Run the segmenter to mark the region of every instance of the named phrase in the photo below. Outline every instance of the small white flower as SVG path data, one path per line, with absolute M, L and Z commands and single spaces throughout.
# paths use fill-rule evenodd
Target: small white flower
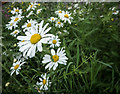
M 27 18 L 33 14 L 33 11 L 32 11 L 26 16 Z
M 59 36 L 55 36 L 51 37 L 51 38 L 48 43 L 49 45 L 50 43 L 50 47 L 54 48 L 55 47 L 59 47 L 61 42 L 58 42 L 61 40 L 57 37 Z
M 11 74 L 11 77 L 13 73 L 16 72 L 16 75 L 20 74 L 19 73 L 19 69 L 20 71 L 21 67 L 25 62 L 18 61 L 15 63 L 12 64 L 14 65 L 10 68 L 11 72 L 10 76 Z
M 59 27 L 63 27 L 63 23 L 62 22 L 61 23 L 59 19 L 58 22 L 57 20 L 55 26 L 61 28 Z
M 36 27 L 34 28 L 30 28 L 32 29 L 28 32 L 25 32 L 26 36 L 18 36 L 17 39 L 21 41 L 18 43 L 19 48 L 20 47 L 19 51 L 23 52 L 23 56 L 26 57 L 24 56 L 29 56 L 31 58 L 35 56 L 36 49 L 38 50 L 36 51 L 42 52 L 43 48 L 42 47 L 43 42 L 45 44 L 49 41 L 50 37 L 54 36 L 51 34 L 47 34 L 51 28 L 50 26 L 47 30 L 46 28 L 48 25 L 48 23 L 43 27 L 42 28 L 43 24 L 44 21 L 41 21 L 41 23 L 36 25 Z
M 112 14 L 117 15 L 119 12 L 119 10 L 114 11 L 116 10 L 114 10 Z
M 6 28 L 9 30 L 12 30 L 14 27 L 14 29 L 19 26 L 17 25 L 16 24 L 12 19 L 9 23 L 8 21 L 9 24 L 6 24 Z
M 48 19 L 49 21 L 54 22 L 58 19 L 54 17 L 50 17 L 50 19 Z
M 59 10 L 54 12 L 59 16 L 64 12 L 61 10 Z
M 24 16 L 21 16 L 20 14 L 18 15 L 12 16 L 11 19 L 16 25 Z
M 27 9 L 28 12 L 30 9 L 35 10 L 36 6 L 39 4 L 36 3 L 30 3 L 29 7 Z
M 38 15 L 40 13 L 42 9 L 38 9 L 37 12 Z
M 70 23 L 71 25 L 71 20 L 74 18 L 70 16 L 72 15 L 67 11 L 66 12 L 62 12 L 61 16 L 60 14 L 60 19 L 64 21 L 65 24 L 68 20 L 69 25 Z
M 65 50 L 63 50 L 63 48 L 62 49 L 58 48 L 57 52 L 56 53 L 54 49 L 51 49 L 51 55 L 49 55 L 47 54 L 43 57 L 43 60 L 42 63 L 47 64 L 46 66 L 45 69 L 49 68 L 49 71 L 50 69 L 53 68 L 53 70 L 56 70 L 57 67 L 59 62 L 59 64 L 63 64 L 66 65 L 66 62 L 67 62 L 68 58 L 66 56 Z M 52 56 L 51 55 L 52 55 Z M 48 63 L 48 64 L 47 64 Z
M 48 87 L 50 87 L 51 83 L 49 80 L 49 76 L 48 78 L 46 72 L 44 75 L 42 74 L 40 79 L 39 77 L 40 82 L 37 82 L 36 85 L 40 87 L 39 90 L 48 90 Z
M 12 8 L 14 9 L 10 12 L 13 14 L 22 14 L 22 9 L 20 9 L 18 7 L 16 8 Z
M 119 12 L 120 11 L 115 9 L 117 8 L 115 7 L 112 8 L 113 13 L 111 14 L 117 15 Z
M 15 37 L 21 32 L 19 30 L 15 30 L 11 33 L 9 34 L 13 36 Z
M 32 29 L 30 28 L 35 28 L 37 23 L 36 20 L 35 20 L 29 19 L 31 20 L 27 20 L 27 22 L 21 27 L 25 29 L 23 29 L 24 33 L 26 30 L 29 31 Z

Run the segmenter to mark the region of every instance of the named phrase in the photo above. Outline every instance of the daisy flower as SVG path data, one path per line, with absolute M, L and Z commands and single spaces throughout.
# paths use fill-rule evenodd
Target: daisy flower
M 10 69 L 11 71 L 11 75 L 10 73 L 11 77 L 15 71 L 17 76 L 19 73 L 19 69 L 20 71 L 21 67 L 25 62 L 18 61 L 15 63 L 13 63 L 13 65 Z
M 116 7 L 113 7 L 112 9 L 113 13 L 111 13 L 115 15 L 119 13 L 119 10 L 116 10 Z
M 16 29 L 15 28 L 19 26 L 17 25 L 16 24 L 12 19 L 10 22 L 9 21 L 7 25 L 6 23 L 6 27 L 8 30 L 12 30 L 12 28 Z
M 58 42 L 61 40 L 57 37 L 59 36 L 52 36 L 54 37 L 50 37 L 52 38 L 50 39 L 48 44 L 50 44 L 50 47 L 54 48 L 55 47 L 59 47 L 61 42 Z
M 30 28 L 35 28 L 36 24 L 37 24 L 36 20 L 35 20 L 29 19 L 31 20 L 27 20 L 27 22 L 21 27 L 25 29 L 23 29 L 24 33 L 26 30 L 29 31 L 32 29 Z
M 15 37 L 21 32 L 19 30 L 15 30 L 11 33 L 9 34 L 13 36 Z
M 61 10 L 57 10 L 59 11 L 55 11 L 55 13 L 58 15 L 60 15 L 64 12 Z
M 63 23 L 62 22 L 61 23 L 59 19 L 58 22 L 57 20 L 55 26 L 61 28 L 59 27 L 63 27 Z
M 55 70 L 57 67 L 58 66 L 58 62 L 59 64 L 63 64 L 66 65 L 66 63 L 67 61 L 66 60 L 68 60 L 68 58 L 66 56 L 65 50 L 63 50 L 63 48 L 62 49 L 58 48 L 57 52 L 55 53 L 55 50 L 54 49 L 51 49 L 51 55 L 46 54 L 43 58 L 43 60 L 42 63 L 44 63 L 44 64 L 49 63 L 46 65 L 45 69 L 49 68 L 49 71 L 53 67 L 53 70 Z M 52 55 L 52 56 L 51 56 Z
M 38 15 L 40 13 L 42 9 L 38 9 L 37 12 Z
M 29 7 L 27 9 L 28 12 L 30 9 L 35 10 L 36 6 L 39 4 L 36 3 L 30 3 Z
M 18 15 L 12 16 L 11 19 L 14 23 L 18 23 L 24 16 L 21 16 L 20 14 Z
M 50 37 L 54 36 L 51 34 L 47 34 L 51 28 L 50 26 L 47 30 L 46 27 L 48 26 L 48 22 L 42 29 L 43 23 L 45 21 L 41 21 L 41 23 L 36 25 L 36 27 L 34 28 L 30 28 L 32 29 L 28 32 L 25 32 L 26 36 L 18 36 L 17 39 L 21 41 L 18 43 L 19 48 L 20 47 L 19 51 L 23 52 L 23 56 L 29 56 L 31 58 L 35 56 L 36 49 L 36 47 L 38 51 L 41 52 L 42 52 L 43 48 L 42 47 L 43 42 L 45 44 L 49 41 Z
M 22 14 L 22 9 L 20 9 L 18 7 L 16 8 L 12 8 L 14 9 L 10 12 L 13 14 Z
M 67 11 L 65 12 L 64 12 L 60 15 L 60 19 L 64 21 L 66 24 L 67 20 L 69 24 L 71 24 L 71 20 L 74 18 L 70 16 L 72 15 Z
M 49 76 L 48 78 L 46 72 L 44 75 L 42 74 L 40 79 L 39 77 L 40 82 L 37 82 L 36 85 L 40 87 L 39 90 L 48 90 L 48 88 L 51 84 L 50 80 L 49 82 Z
M 27 18 L 33 14 L 33 11 L 32 11 L 26 16 Z
M 54 17 L 49 17 L 51 18 L 47 20 L 50 20 L 48 21 L 55 22 L 56 19 L 58 19 Z

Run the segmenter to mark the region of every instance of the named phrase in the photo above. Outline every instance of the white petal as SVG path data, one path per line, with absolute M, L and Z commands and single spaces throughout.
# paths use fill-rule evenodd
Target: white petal
M 42 43 L 40 41 L 37 43 L 37 47 L 38 51 L 42 52 L 43 48 L 42 50 Z
M 54 55 L 55 55 L 55 50 L 53 49 L 51 49 L 51 54 Z

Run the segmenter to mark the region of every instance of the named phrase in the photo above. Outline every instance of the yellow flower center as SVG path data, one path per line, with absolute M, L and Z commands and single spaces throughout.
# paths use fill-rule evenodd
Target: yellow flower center
M 12 23 L 9 25 L 12 26 L 14 24 Z
M 61 24 L 61 22 L 58 22 L 58 24 Z
M 59 56 L 57 55 L 53 55 L 52 58 L 54 62 L 57 62 L 59 60 Z
M 14 21 L 20 20 L 18 19 L 20 18 L 15 18 L 15 20 Z
M 37 5 L 40 6 L 40 3 Z
M 18 63 L 16 66 L 14 66 L 15 71 L 17 68 L 18 70 L 19 65 Z
M 25 40 L 20 41 L 23 42 L 25 42 Z
M 59 11 L 59 13 L 62 13 L 62 11 Z
M 32 8 L 34 6 L 32 5 L 29 7 Z
M 69 15 L 67 14 L 65 14 L 64 17 L 69 18 Z
M 45 85 L 47 81 L 44 79 L 43 81 L 43 85 Z
M 54 18 L 50 19 L 53 20 L 54 20 Z
M 40 34 L 35 34 L 31 36 L 30 42 L 33 44 L 36 44 L 39 40 L 40 42 L 41 37 L 42 38 Z
M 17 10 L 16 8 L 15 12 L 19 12 L 18 8 Z
M 14 34 L 18 33 L 19 32 L 15 31 Z
M 55 44 L 58 42 L 55 40 L 53 40 L 52 43 Z
M 28 22 L 27 27 L 31 27 L 31 23 L 29 23 Z

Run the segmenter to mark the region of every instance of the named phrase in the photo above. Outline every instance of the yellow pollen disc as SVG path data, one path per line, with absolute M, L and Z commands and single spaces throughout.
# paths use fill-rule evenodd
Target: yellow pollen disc
M 64 17 L 69 18 L 69 15 L 67 14 L 65 14 Z
M 15 18 L 15 20 L 14 21 L 20 20 L 18 19 L 20 18 Z
M 16 31 L 13 33 L 16 34 L 18 32 Z
M 29 7 L 32 8 L 34 6 L 32 5 Z
M 54 18 L 50 19 L 53 20 L 54 20 Z
M 53 62 L 57 62 L 59 60 L 59 56 L 58 55 L 54 55 L 53 57 L 52 55 L 52 59 L 55 61 Z
M 17 10 L 16 8 L 15 12 L 19 12 L 18 8 Z
M 58 42 L 55 40 L 53 40 L 52 43 L 55 44 Z
M 20 41 L 23 42 L 25 42 L 25 40 Z
M 31 23 L 29 23 L 28 22 L 27 27 L 31 27 Z
M 40 6 L 40 3 L 37 5 Z
M 58 24 L 61 24 L 61 22 L 58 22 Z
M 17 68 L 18 70 L 19 65 L 18 63 L 16 66 L 14 66 L 15 71 Z
M 44 79 L 43 81 L 43 85 L 45 85 L 47 81 Z
M 62 11 L 59 11 L 59 13 L 62 13 Z
M 40 34 L 35 34 L 31 36 L 30 42 L 33 44 L 36 44 L 39 40 L 40 42 L 41 37 L 42 38 Z
M 12 26 L 14 24 L 12 23 L 9 25 Z

